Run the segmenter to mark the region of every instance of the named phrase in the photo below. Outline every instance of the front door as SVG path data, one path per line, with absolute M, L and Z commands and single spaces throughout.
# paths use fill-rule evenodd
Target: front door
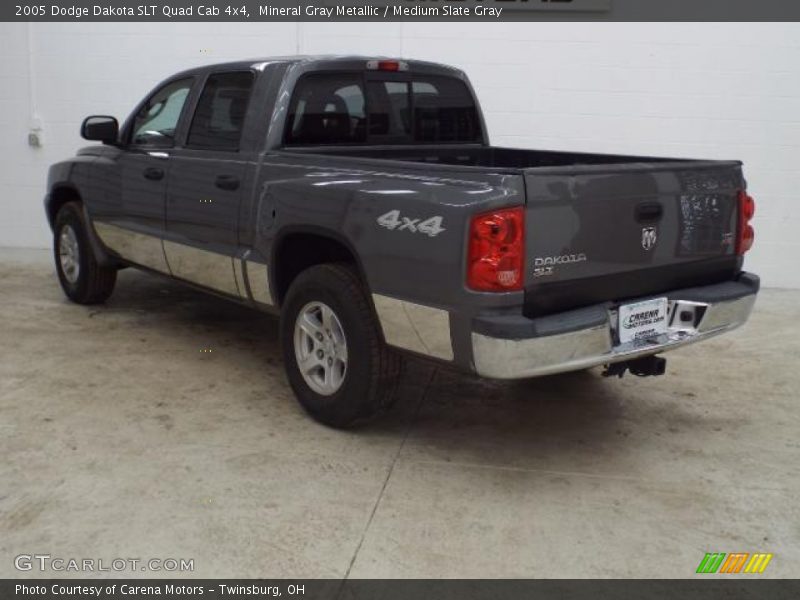
M 153 93 L 135 114 L 130 129 L 124 133 L 127 137 L 119 151 L 112 159 L 117 164 L 113 167 L 118 177 L 113 177 L 115 184 L 106 187 L 114 190 L 117 197 L 105 202 L 102 213 L 94 223 L 95 229 L 105 245 L 128 261 L 162 272 L 169 272 L 161 242 L 165 231 L 165 202 L 168 177 L 178 124 L 193 82 L 191 77 L 168 82 Z

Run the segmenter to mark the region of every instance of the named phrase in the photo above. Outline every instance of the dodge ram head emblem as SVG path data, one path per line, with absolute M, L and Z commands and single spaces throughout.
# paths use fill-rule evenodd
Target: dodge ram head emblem
M 657 240 L 657 231 L 655 227 L 647 227 L 642 229 L 642 247 L 648 251 L 655 247 Z

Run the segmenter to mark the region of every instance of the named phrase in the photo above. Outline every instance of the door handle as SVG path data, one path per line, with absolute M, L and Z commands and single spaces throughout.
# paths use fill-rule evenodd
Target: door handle
M 657 202 L 649 202 L 645 201 L 640 203 L 636 206 L 635 215 L 637 221 L 642 222 L 648 222 L 659 221 L 663 215 L 663 208 L 661 204 Z
M 143 170 L 143 176 L 147 179 L 151 180 L 156 181 L 163 179 L 164 175 L 164 170 L 156 167 L 148 167 Z
M 216 187 L 220 188 L 220 189 L 232 191 L 238 189 L 240 183 L 238 178 L 234 176 L 228 175 L 221 175 L 216 178 L 215 183 Z

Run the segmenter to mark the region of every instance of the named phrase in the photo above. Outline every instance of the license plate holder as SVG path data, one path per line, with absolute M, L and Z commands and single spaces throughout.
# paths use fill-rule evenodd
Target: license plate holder
M 618 314 L 618 336 L 621 344 L 633 342 L 644 342 L 665 333 L 667 329 L 668 307 L 668 299 L 664 297 L 619 306 Z

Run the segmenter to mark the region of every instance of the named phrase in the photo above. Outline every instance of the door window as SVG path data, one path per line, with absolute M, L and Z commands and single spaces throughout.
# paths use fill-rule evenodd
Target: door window
M 238 150 L 253 82 L 253 74 L 249 72 L 231 72 L 210 75 L 206 82 L 193 117 L 187 140 L 187 146 L 207 149 Z
M 192 79 L 182 79 L 167 84 L 150 97 L 135 116 L 132 131 L 131 140 L 132 144 L 162 147 L 168 147 L 174 144 L 176 130 L 181 113 L 192 85 Z

